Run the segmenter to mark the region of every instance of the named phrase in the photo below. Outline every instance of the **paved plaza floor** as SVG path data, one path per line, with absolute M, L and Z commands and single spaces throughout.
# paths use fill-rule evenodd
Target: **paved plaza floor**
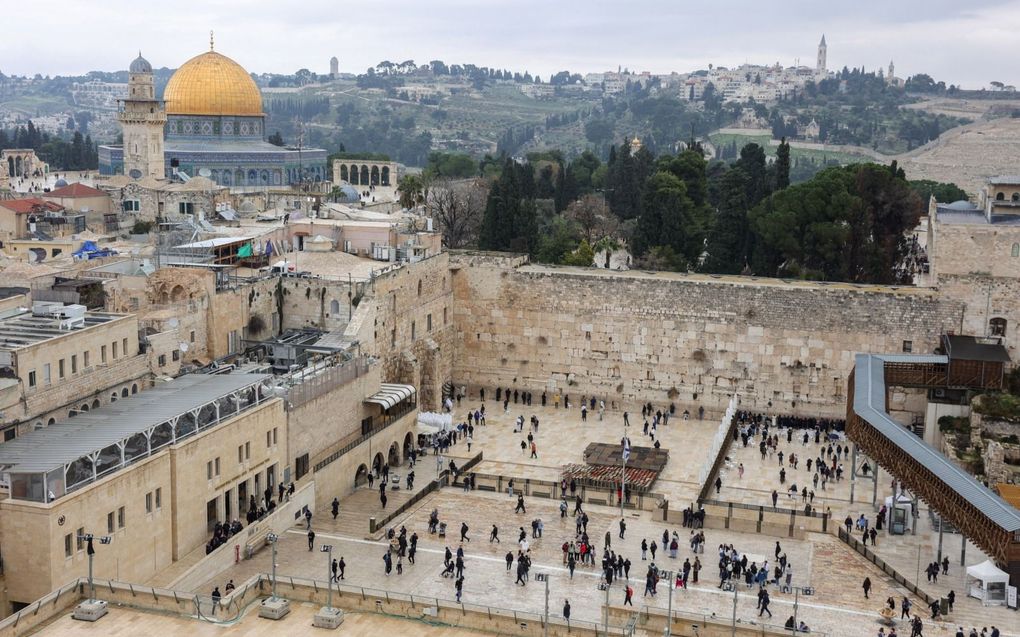
M 518 535 L 522 526 L 529 542 L 534 572 L 549 572 L 552 615 L 558 615 L 565 598 L 570 600 L 573 618 L 600 622 L 607 593 L 599 590 L 599 566 L 578 566 L 571 580 L 562 558 L 561 544 L 575 538 L 574 517 L 561 518 L 556 499 L 526 498 L 527 513 L 514 513 L 515 500 L 504 493 L 470 491 L 451 486 L 423 499 L 389 525 L 419 534 L 417 564 L 404 564 L 403 574 L 384 575 L 382 556 L 388 545 L 366 536 L 368 516 L 383 514 L 376 495 L 364 489 L 343 500 L 341 519 L 333 523 L 327 509 L 316 513 L 316 549 L 309 552 L 304 527 L 295 527 L 279 541 L 278 573 L 325 580 L 326 559 L 317 546 L 328 541 L 348 564 L 344 584 L 446 599 L 455 598 L 453 579 L 441 577 L 444 548 L 457 551 L 461 522 L 467 523 L 464 602 L 541 613 L 545 593 L 537 584 L 514 585 L 515 573 L 507 571 L 504 556 L 509 549 L 516 553 Z M 729 543 L 755 560 L 774 558 L 777 539 L 792 565 L 795 586 L 814 588 L 815 595 L 798 599 L 797 616 L 814 630 L 837 637 L 878 633 L 878 612 L 889 595 L 900 601 L 907 592 L 875 566 L 832 535 L 810 533 L 802 540 L 708 529 L 699 583 L 674 593 L 673 609 L 728 621 L 733 613 L 733 594 L 718 589 L 717 547 Z M 534 407 L 493 415 L 490 401 L 486 427 L 477 428 L 470 453 L 460 441 L 447 457 L 466 459 L 481 450 L 485 459 L 477 470 L 509 476 L 558 479 L 561 465 L 579 461 L 588 441 L 616 442 L 624 431 L 620 412 L 608 413 L 601 422 L 596 414 L 583 424 L 576 410 Z M 661 512 L 627 511 L 625 539 L 618 538 L 620 513 L 613 507 L 587 504 L 589 534 L 600 556 L 609 533 L 610 548 L 632 561 L 629 583 L 635 590 L 635 605 L 667 608 L 668 584 L 660 583 L 658 596 L 643 597 L 643 577 L 649 561 L 641 561 L 640 540 L 661 542 L 663 530 L 679 533 L 681 549 L 675 561 L 659 550 L 655 562 L 662 569 L 678 569 L 686 558 L 695 559 L 687 542 L 690 530 L 661 522 Z M 707 419 L 703 421 L 674 419 L 658 432 L 663 446 L 671 451 L 669 464 L 653 490 L 682 503 L 696 498 L 697 479 L 718 423 Z M 770 505 L 770 492 L 778 483 L 778 458 L 762 461 L 756 445 L 747 449 L 732 447 L 719 499 Z M 925 635 L 952 635 L 957 621 L 967 626 L 998 625 L 1005 635 L 1020 635 L 1012 610 L 983 608 L 962 594 L 962 580 L 921 586 L 933 594 L 943 594 L 955 585 L 958 597 L 952 621 L 931 623 L 925 614 Z M 923 516 L 917 535 L 880 536 L 878 552 L 911 580 L 919 551 L 925 561 L 933 549 L 927 518 Z M 838 523 L 850 510 L 873 517 L 871 482 L 858 482 L 854 504 L 850 503 L 848 477 L 815 499 L 818 506 L 831 506 Z M 771 590 L 773 619 L 758 617 L 755 590 L 738 586 L 736 616 L 740 622 L 766 622 L 780 626 L 794 611 L 794 595 Z M 196 592 L 205 595 L 231 578 L 237 582 L 270 570 L 270 552 L 265 549 L 202 585 Z M 520 454 L 520 434 L 512 434 L 512 422 L 518 413 L 539 416 L 538 460 Z M 448 525 L 448 536 L 442 539 L 427 532 L 427 519 L 434 508 Z M 632 421 L 630 436 L 634 446 L 651 442 L 641 434 L 639 413 Z M 430 455 L 415 468 L 421 484 L 435 467 Z M 623 585 L 616 583 L 607 591 L 612 605 L 623 603 Z M 810 479 L 802 459 L 799 470 L 788 469 L 788 481 Z M 531 538 L 531 520 L 543 519 L 543 538 Z M 861 584 L 866 576 L 874 583 L 870 599 L 865 599 Z M 492 524 L 498 525 L 500 543 L 488 542 Z M 971 548 L 967 564 L 985 559 Z M 742 461 L 746 467 L 743 479 L 737 479 L 735 468 Z M 803 449 L 797 444 L 799 454 L 817 453 L 813 443 Z M 954 543 L 958 556 L 960 536 L 952 534 L 946 544 Z M 915 609 L 924 610 L 923 601 L 913 597 Z M 898 632 L 908 635 L 909 627 L 901 621 Z M 879 495 L 890 487 L 879 478 Z M 956 576 L 963 570 L 954 565 L 950 574 Z

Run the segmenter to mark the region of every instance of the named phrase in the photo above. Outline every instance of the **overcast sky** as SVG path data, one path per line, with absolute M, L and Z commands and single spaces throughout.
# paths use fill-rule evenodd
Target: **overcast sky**
M 993 80 L 1020 86 L 1020 0 L 857 0 L 850 2 L 821 0 L 389 0 L 385 2 L 338 0 L 216 0 L 164 2 L 115 0 L 50 0 L 12 4 L 5 12 L 6 30 L 0 41 L 0 71 L 10 74 L 80 74 L 90 70 L 124 70 L 140 48 L 154 66 L 175 67 L 208 48 L 208 30 L 215 30 L 216 48 L 253 72 L 291 72 L 303 67 L 325 74 L 331 55 L 339 57 L 341 71 L 359 73 L 381 60 L 426 62 L 433 59 L 548 74 L 565 69 L 584 73 L 623 67 L 661 73 L 751 62 L 813 65 L 819 36 L 827 36 L 829 69 L 863 65 L 870 70 L 894 60 L 898 77 L 926 71 L 938 80 L 978 89 Z

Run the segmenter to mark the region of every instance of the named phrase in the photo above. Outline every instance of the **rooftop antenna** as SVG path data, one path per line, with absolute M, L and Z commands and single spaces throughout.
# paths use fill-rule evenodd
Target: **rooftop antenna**
M 209 41 L 210 47 L 210 52 L 214 51 L 214 33 L 211 29 L 209 33 L 210 37 Z

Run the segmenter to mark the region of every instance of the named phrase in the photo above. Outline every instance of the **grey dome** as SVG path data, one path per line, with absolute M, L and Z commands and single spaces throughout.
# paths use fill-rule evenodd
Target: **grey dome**
M 976 206 L 969 201 L 965 200 L 959 200 L 945 206 L 946 208 L 956 210 L 973 210 L 977 208 Z
M 150 63 L 146 59 L 142 57 L 140 51 L 138 57 L 130 64 L 129 71 L 131 73 L 152 73 L 152 68 Z
M 54 187 L 59 188 L 64 187 L 68 185 L 68 183 L 65 179 L 61 178 L 60 178 L 55 181 Z

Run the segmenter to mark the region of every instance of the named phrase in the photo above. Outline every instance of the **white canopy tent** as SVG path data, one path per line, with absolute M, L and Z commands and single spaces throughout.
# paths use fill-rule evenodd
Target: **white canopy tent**
M 982 600 L 983 605 L 1006 605 L 1006 590 L 1009 580 L 1009 575 L 1000 569 L 990 560 L 985 561 L 967 568 L 966 588 L 969 596 Z

